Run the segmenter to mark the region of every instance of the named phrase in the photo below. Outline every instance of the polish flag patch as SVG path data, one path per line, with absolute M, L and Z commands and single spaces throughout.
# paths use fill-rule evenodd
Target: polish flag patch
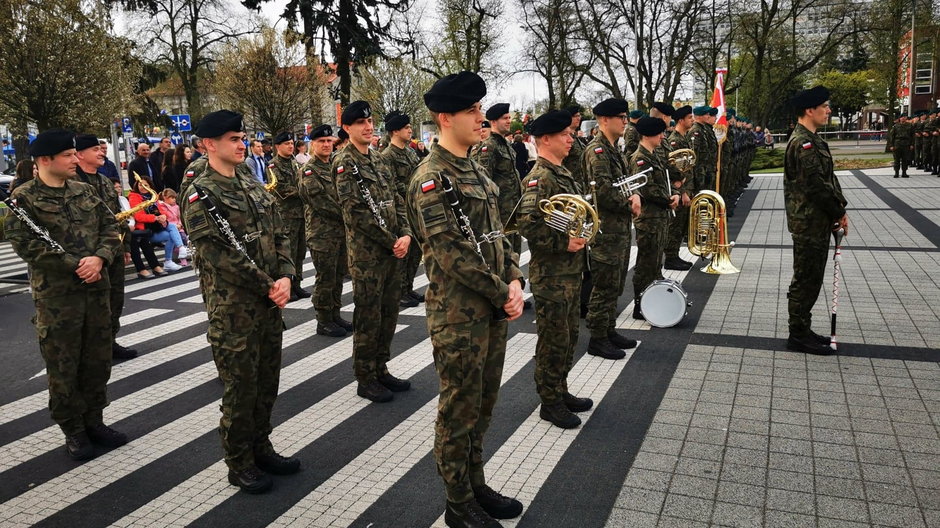
M 596 154 L 600 154 L 603 153 L 603 148 L 599 147 L 598 147 L 594 149 L 594 151 Z
M 426 193 L 436 188 L 436 182 L 433 180 L 429 180 L 424 182 L 421 184 L 421 189 L 423 193 Z
M 337 169 L 337 174 L 342 174 L 345 170 L 343 166 L 338 166 Z
M 312 170 L 309 170 L 309 169 L 303 173 L 306 175 L 309 176 L 312 174 Z
M 190 178 L 194 176 L 194 171 L 187 171 L 185 175 L 188 178 Z
M 801 145 L 802 149 L 807 150 L 813 147 L 811 142 L 807 142 Z
M 488 151 L 488 147 L 486 146 L 482 146 L 481 148 L 481 152 L 486 152 Z
M 528 182 L 527 187 L 529 187 L 529 188 L 537 186 L 538 180 L 539 179 L 533 179 Z
M 188 202 L 191 203 L 192 203 L 198 200 L 198 192 L 193 192 L 188 198 Z
M 637 164 L 637 166 L 643 166 L 645 163 L 645 161 L 641 159 L 636 162 Z

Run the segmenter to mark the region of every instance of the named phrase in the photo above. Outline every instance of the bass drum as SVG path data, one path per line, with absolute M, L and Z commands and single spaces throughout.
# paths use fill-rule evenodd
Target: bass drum
M 687 295 L 679 282 L 671 279 L 663 279 L 655 281 L 643 291 L 640 303 L 640 310 L 647 321 L 653 326 L 663 328 L 672 327 L 678 324 L 686 315 L 690 304 L 687 300 Z

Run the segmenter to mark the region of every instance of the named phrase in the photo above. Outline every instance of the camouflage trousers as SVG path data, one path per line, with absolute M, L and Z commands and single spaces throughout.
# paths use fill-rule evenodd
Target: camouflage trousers
M 110 286 L 110 298 L 111 332 L 112 338 L 117 335 L 120 329 L 120 318 L 123 312 L 125 292 L 125 273 L 124 254 L 121 250 L 108 267 L 108 271 Z
M 67 436 L 83 432 L 86 427 L 102 423 L 102 410 L 108 405 L 107 386 L 111 370 L 112 349 L 111 315 L 108 289 L 97 289 L 50 298 L 35 299 L 36 313 L 33 320 L 38 336 L 40 350 L 46 366 L 49 390 L 49 406 L 52 418 Z
M 362 384 L 388 373 L 386 365 L 390 358 L 390 345 L 393 338 L 398 317 L 401 288 L 400 259 L 390 256 L 379 260 L 350 262 L 350 271 L 352 278 L 355 309 L 354 307 L 353 364 L 355 377 Z
M 676 216 L 669 219 L 669 225 L 668 232 L 663 253 L 666 258 L 679 258 L 679 252 L 682 241 L 687 239 L 688 235 L 689 215 L 689 207 L 681 207 L 676 209 Z
M 233 470 L 239 471 L 253 465 L 255 454 L 270 454 L 274 452 L 269 437 L 272 431 L 271 414 L 278 391 L 281 357 L 282 335 L 284 327 L 281 311 L 265 299 L 246 303 L 219 305 L 210 308 L 208 338 L 219 375 L 224 384 L 221 409 L 222 413 L 219 430 L 226 464 Z
M 473 488 L 485 485 L 483 450 L 483 438 L 491 422 L 492 412 L 498 397 L 506 349 L 507 321 L 495 321 L 487 317 L 478 320 L 429 328 L 435 365 L 440 381 L 440 393 L 435 431 L 434 453 L 438 471 L 445 483 L 447 500 L 456 503 L 466 502 L 473 498 Z
M 305 232 L 305 221 L 302 216 L 297 218 L 288 217 L 283 219 L 282 223 L 284 231 L 288 235 L 290 244 L 290 255 L 295 267 L 294 274 L 296 278 L 293 286 L 299 287 L 301 281 L 303 276 L 303 264 L 306 257 L 307 248 Z
M 908 168 L 911 163 L 912 151 L 908 145 L 899 145 L 892 151 L 894 172 L 897 173 L 900 171 L 906 173 Z
M 798 337 L 807 335 L 811 330 L 812 315 L 811 311 L 817 300 L 823 284 L 828 255 L 830 231 L 827 229 L 822 232 L 810 234 L 793 235 L 793 275 L 787 295 L 788 299 L 789 331 L 792 336 Z
M 567 377 L 572 367 L 574 350 L 577 344 L 580 324 L 580 296 L 581 274 L 543 277 L 537 282 L 533 281 L 530 286 L 535 298 L 536 319 L 538 334 L 534 377 L 538 394 L 543 404 L 554 404 L 562 401 L 563 395 L 568 392 Z
M 409 246 L 409 250 L 401 265 L 402 273 L 401 292 L 402 296 L 410 292 L 414 289 L 414 279 L 422 259 L 422 252 L 419 244 L 414 239 Z
M 638 303 L 642 293 L 654 280 L 662 279 L 663 251 L 668 231 L 670 218 L 648 218 L 641 221 L 635 222 L 637 249 L 637 257 L 634 270 L 633 282 L 634 290 L 634 298 Z
M 344 238 L 335 238 L 335 245 L 336 249 L 328 251 L 311 249 L 311 255 L 315 269 L 316 277 L 311 300 L 315 310 L 318 321 L 325 322 L 333 321 L 338 318 L 340 313 L 344 276 L 344 264 L 346 259 L 345 242 Z
M 587 326 L 592 337 L 597 338 L 606 337 L 614 328 L 616 323 L 617 305 L 619 298 L 623 293 L 629 264 L 631 247 L 629 234 L 606 234 L 604 244 L 609 246 L 602 250 L 606 255 L 604 261 L 597 259 L 597 251 L 592 252 L 590 264 L 591 268 L 591 278 L 593 285 L 588 305 L 588 313 L 586 318 Z

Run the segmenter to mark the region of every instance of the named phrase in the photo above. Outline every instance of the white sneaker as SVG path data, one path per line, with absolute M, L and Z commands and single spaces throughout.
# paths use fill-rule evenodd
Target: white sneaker
M 181 259 L 185 259 L 189 258 L 189 254 L 187 246 L 180 246 L 178 252 L 178 258 Z
M 165 271 L 172 272 L 178 271 L 182 269 L 182 267 L 174 262 L 170 260 L 165 261 L 165 262 L 163 267 Z

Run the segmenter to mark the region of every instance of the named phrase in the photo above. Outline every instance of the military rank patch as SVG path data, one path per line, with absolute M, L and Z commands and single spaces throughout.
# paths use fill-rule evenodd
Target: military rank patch
M 528 188 L 536 187 L 538 183 L 538 179 L 536 178 L 531 180 L 530 180 L 527 185 L 527 189 Z
M 337 169 L 337 174 L 341 174 L 345 172 L 344 166 L 338 166 Z
M 188 198 L 188 202 L 191 203 L 192 203 L 198 200 L 198 192 L 193 192 Z
M 426 193 L 436 188 L 436 182 L 433 180 L 429 180 L 424 182 L 421 184 L 421 189 L 423 193 Z
M 813 147 L 811 142 L 807 142 L 801 145 L 802 149 L 807 150 Z
M 600 154 L 603 153 L 603 148 L 599 147 L 596 147 L 594 150 L 594 151 L 596 154 Z

